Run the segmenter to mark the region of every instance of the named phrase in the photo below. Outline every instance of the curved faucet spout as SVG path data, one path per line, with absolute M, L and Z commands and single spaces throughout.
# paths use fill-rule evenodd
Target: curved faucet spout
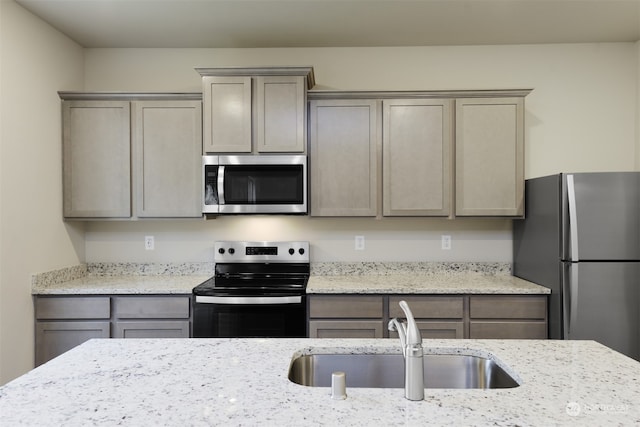
M 422 345 L 422 338 L 413 315 L 406 301 L 403 300 L 398 303 L 405 314 L 407 320 L 406 341 L 406 345 Z

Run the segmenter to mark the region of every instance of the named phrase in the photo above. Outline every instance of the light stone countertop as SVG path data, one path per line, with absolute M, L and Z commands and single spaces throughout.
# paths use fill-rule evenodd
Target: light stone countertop
M 478 340 L 425 340 L 426 353 L 454 353 L 480 355 L 492 358 L 518 379 L 520 386 L 515 388 L 486 390 L 425 389 L 425 401 L 414 402 L 404 399 L 402 389 L 349 388 L 347 379 L 347 400 L 332 400 L 329 387 L 305 387 L 290 382 L 286 375 L 293 354 L 339 352 L 400 352 L 398 340 L 286 339 L 112 339 L 88 341 L 0 388 L 0 426 L 79 426 L 96 425 L 153 426 L 383 426 L 391 425 L 564 426 L 607 425 L 636 426 L 640 424 L 640 363 L 592 341 Z
M 412 274 L 362 275 L 311 276 L 308 283 L 307 294 L 452 294 L 550 294 L 550 289 L 510 275 L 502 274 L 488 274 L 468 272 L 458 273 L 438 273 L 426 275 Z
M 307 293 L 312 294 L 345 293 L 406 294 L 549 294 L 549 289 L 510 275 L 509 265 L 502 263 L 396 263 L 373 262 L 369 263 L 312 263 Z M 32 295 L 120 294 L 190 294 L 193 288 L 213 275 L 214 263 L 141 264 L 133 263 L 95 263 L 87 265 L 81 265 L 39 274 L 32 275 Z
M 213 276 L 213 263 L 92 263 L 74 266 L 32 275 L 32 295 L 92 295 L 139 294 L 191 294 L 193 288 Z
M 207 280 L 211 276 L 193 275 L 182 276 L 176 275 L 142 276 L 136 275 L 121 275 L 119 276 L 87 276 L 63 282 L 32 287 L 32 294 L 37 295 L 105 295 L 128 294 L 191 294 L 194 287 Z

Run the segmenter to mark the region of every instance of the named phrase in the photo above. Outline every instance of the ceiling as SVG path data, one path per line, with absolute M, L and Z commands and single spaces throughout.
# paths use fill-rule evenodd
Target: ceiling
M 402 46 L 619 42 L 632 42 L 640 40 L 640 0 L 14 0 L 81 45 L 88 48 L 221 48 Z

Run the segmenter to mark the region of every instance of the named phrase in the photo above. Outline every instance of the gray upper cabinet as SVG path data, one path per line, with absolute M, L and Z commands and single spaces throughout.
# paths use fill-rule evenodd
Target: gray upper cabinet
M 71 100 L 62 102 L 63 132 L 63 204 L 64 216 L 70 218 L 128 218 L 131 214 L 131 172 L 130 149 L 130 106 L 128 101 L 96 100 Z
M 310 102 L 310 170 L 311 216 L 377 216 L 378 149 L 380 136 L 378 122 L 378 102 L 374 100 L 335 99 L 331 100 L 315 100 Z
M 202 217 L 201 187 L 202 137 L 202 107 L 200 101 L 184 100 L 168 101 L 137 101 L 133 103 L 135 115 L 133 136 L 134 140 L 136 213 L 138 217 Z
M 200 94 L 106 94 L 61 92 L 63 119 L 63 179 L 64 217 L 70 219 L 109 219 L 202 217 L 201 204 L 202 107 Z
M 524 215 L 524 97 L 531 91 L 527 89 L 515 90 L 378 92 L 372 91 L 311 91 L 308 95 L 310 100 L 311 216 L 428 216 L 453 218 L 467 216 L 516 217 Z
M 268 76 L 257 78 L 257 114 L 256 121 L 257 127 L 256 131 L 257 151 L 262 152 L 304 152 L 306 144 L 306 94 L 304 76 Z
M 442 99 L 384 99 L 383 104 L 383 216 L 450 216 L 451 195 L 452 125 L 452 100 Z
M 524 215 L 524 97 L 512 98 L 477 98 L 456 100 L 456 216 L 512 216 L 516 217 Z
M 223 153 L 230 152 L 247 153 L 252 151 L 252 79 L 248 77 L 222 76 L 203 76 L 204 127 L 203 152 L 219 152 Z
M 315 84 L 312 67 L 276 67 L 248 68 L 225 67 L 221 68 L 199 68 L 195 69 L 202 75 L 203 89 L 203 118 L 204 122 L 203 151 L 207 153 L 274 153 L 279 152 L 304 153 L 306 149 L 306 92 Z

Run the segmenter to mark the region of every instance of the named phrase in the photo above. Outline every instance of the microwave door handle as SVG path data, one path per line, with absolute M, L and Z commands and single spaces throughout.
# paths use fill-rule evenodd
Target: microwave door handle
M 219 205 L 225 205 L 224 184 L 225 170 L 225 166 L 221 165 L 218 168 L 217 182 L 218 196 Z

